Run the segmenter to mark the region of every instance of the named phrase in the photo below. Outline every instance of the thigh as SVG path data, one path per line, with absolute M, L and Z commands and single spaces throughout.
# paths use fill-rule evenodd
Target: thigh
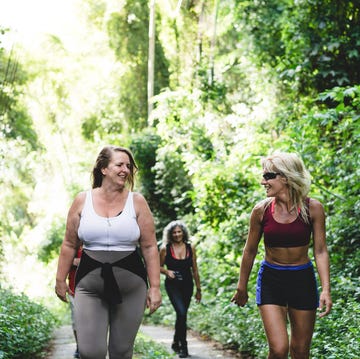
M 109 317 L 109 312 L 107 303 L 103 301 L 93 286 L 96 281 L 101 282 L 100 274 L 93 271 L 83 278 L 79 283 L 76 289 L 74 304 L 74 311 L 79 349 L 82 358 L 97 358 L 95 359 L 105 358 L 107 350 L 107 336 Z M 98 275 L 98 279 L 94 278 Z
M 295 345 L 297 347 L 309 349 L 310 347 L 312 337 L 314 329 L 316 314 L 316 310 L 298 310 L 293 308 L 289 308 L 289 315 L 291 330 L 291 339 L 292 345 Z
M 188 308 L 190 304 L 193 293 L 194 286 L 193 283 L 192 279 L 188 279 L 190 280 L 184 281 L 183 285 L 183 289 L 182 291 L 184 298 L 185 306 Z
M 186 314 L 188 306 L 186 304 L 182 290 L 181 286 L 177 283 L 176 282 L 168 281 L 169 282 L 165 282 L 165 288 L 171 302 L 176 312 L 177 313 L 182 315 Z
M 287 308 L 282 306 L 268 304 L 259 306 L 259 310 L 261 315 L 265 331 L 270 348 L 273 348 L 280 352 L 281 349 L 285 350 L 288 347 L 289 343 L 287 328 Z
M 120 358 L 124 359 L 131 358 L 132 354 L 134 341 L 143 318 L 146 302 L 147 289 L 146 284 L 142 278 L 131 272 L 121 268 L 114 267 L 113 271 L 121 293 L 122 295 L 122 303 L 112 306 L 110 312 L 110 324 L 109 347 L 109 352 L 110 358 Z

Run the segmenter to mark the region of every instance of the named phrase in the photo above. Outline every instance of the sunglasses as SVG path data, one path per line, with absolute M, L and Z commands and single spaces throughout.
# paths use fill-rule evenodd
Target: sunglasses
M 282 173 L 272 172 L 267 172 L 263 174 L 263 178 L 267 181 L 271 179 L 275 179 L 277 175 L 279 175 Z

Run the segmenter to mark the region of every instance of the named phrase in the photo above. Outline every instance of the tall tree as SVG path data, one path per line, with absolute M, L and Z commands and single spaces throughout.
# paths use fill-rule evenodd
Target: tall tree
M 114 51 L 118 60 L 122 63 L 127 65 L 127 71 L 122 75 L 120 88 L 121 100 L 119 106 L 130 128 L 135 131 L 146 127 L 148 115 L 147 102 L 148 98 L 147 93 L 148 65 L 148 47 L 149 43 L 148 39 L 149 23 L 149 5 L 147 0 L 127 1 L 121 11 L 112 13 L 108 23 L 108 30 L 111 47 Z M 154 60 L 155 66 L 154 73 L 154 95 L 158 94 L 160 90 L 168 86 L 169 80 L 168 63 L 163 51 L 162 45 L 159 41 L 157 33 L 155 31 L 155 56 Z M 157 11 L 156 23 L 160 22 L 158 13 Z

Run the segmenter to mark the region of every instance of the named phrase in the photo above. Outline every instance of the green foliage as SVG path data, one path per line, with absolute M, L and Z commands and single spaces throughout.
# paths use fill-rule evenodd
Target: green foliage
M 178 152 L 170 152 L 168 148 L 162 147 L 157 153 L 157 162 L 153 168 L 155 175 L 155 183 L 156 189 L 154 193 L 158 196 L 159 200 L 157 207 L 157 219 L 160 227 L 162 228 L 169 222 L 178 218 L 181 218 L 185 215 L 193 211 L 192 199 L 190 195 L 193 189 L 192 183 L 182 155 Z
M 169 353 L 159 344 L 148 338 L 140 333 L 136 337 L 134 349 L 134 359 L 170 359 L 175 356 Z
M 350 296 L 345 299 L 335 299 L 332 311 L 330 316 L 318 320 L 313 337 L 313 342 L 311 350 L 311 357 L 322 359 L 354 358 L 354 359 L 358 357 L 360 350 L 360 341 L 358 333 L 360 322 L 360 307 L 359 300 L 356 300 Z
M 308 166 L 313 177 L 314 189 L 316 194 L 322 198 L 326 208 L 326 212 L 330 218 L 328 225 L 328 241 L 333 264 L 339 270 L 343 271 L 352 276 L 359 276 L 359 260 L 360 238 L 357 223 L 360 207 L 359 197 L 360 193 L 359 174 L 360 160 L 359 156 L 353 156 L 360 150 L 359 124 L 360 98 L 360 86 L 341 88 L 336 87 L 319 95 L 317 103 L 308 115 L 304 116 L 293 124 L 293 128 L 286 131 L 291 139 L 290 146 L 298 152 L 303 154 L 304 159 Z M 343 258 L 353 254 L 354 260 L 343 262 Z
M 148 201 L 150 208 L 155 208 L 159 199 L 155 192 L 155 175 L 153 168 L 156 163 L 156 152 L 161 142 L 161 138 L 154 131 L 148 130 L 133 136 L 131 141 L 130 148 L 134 155 L 139 171 L 141 186 L 140 184 L 141 192 Z
M 49 311 L 43 306 L 31 301 L 25 294 L 17 295 L 7 290 L 0 288 L 0 357 L 4 359 L 22 359 L 45 358 L 45 350 L 51 337 L 53 329 L 56 323 L 55 319 Z
M 44 244 L 39 248 L 38 258 L 45 263 L 48 263 L 59 255 L 61 245 L 64 237 L 65 231 L 65 220 L 62 218 L 54 219 L 54 220 L 49 230 L 46 235 L 46 239 Z
M 30 212 L 28 208 L 34 185 L 34 175 L 33 171 L 34 167 L 34 152 L 28 152 L 29 148 L 25 142 L 20 140 L 3 139 L 0 143 L 0 165 L 1 171 L 4 175 L 0 179 L 0 185 L 1 189 L 0 196 L 0 229 L 1 236 L 0 247 L 0 258 L 3 251 L 2 246 L 6 243 L 10 243 L 16 238 L 18 238 L 31 227 L 35 224 L 36 220 L 34 214 Z M 5 261 L 0 260 L 0 277 L 1 275 L 1 268 Z
M 163 147 L 159 150 L 161 141 L 160 137 L 151 131 L 147 131 L 142 134 L 133 137 L 131 147 L 139 167 L 140 171 L 142 193 L 147 199 L 156 219 L 157 235 L 161 239 L 162 230 L 168 222 L 192 212 L 193 211 L 191 193 L 193 188 L 189 174 L 181 152 L 171 147 L 167 148 Z
M 336 86 L 354 85 L 360 82 L 359 62 L 360 58 L 359 45 L 360 22 L 357 1 L 349 1 L 345 0 L 334 2 L 330 0 L 300 1 L 279 0 L 263 1 L 239 2 L 237 12 L 241 20 L 246 24 L 245 29 L 247 33 L 251 33 L 255 52 L 260 62 L 265 62 L 277 70 L 287 88 L 291 88 L 303 94 L 311 93 L 314 88 L 319 92 Z
M 219 229 L 220 224 L 234 217 L 235 218 L 240 219 L 242 213 L 247 210 L 249 206 L 248 199 L 249 190 L 252 185 L 244 176 L 243 174 L 235 171 L 231 171 L 229 167 L 220 167 L 218 164 L 217 169 L 206 178 L 204 178 L 204 187 L 196 192 L 197 200 L 197 206 L 199 209 L 199 213 L 205 223 L 207 223 L 213 228 L 217 230 Z
M 33 128 L 33 122 L 23 102 L 22 97 L 24 90 L 22 86 L 26 83 L 27 79 L 26 73 L 18 59 L 18 55 L 14 47 L 9 54 L 1 47 L 1 42 L 2 38 L 6 33 L 5 29 L 0 32 L 0 139 L 7 139 L 20 140 L 31 149 L 35 149 L 39 146 L 37 135 Z
M 118 104 L 129 126 L 132 130 L 140 130 L 146 127 L 148 114 L 147 111 L 147 88 L 148 52 L 149 12 L 148 1 L 142 0 L 127 2 L 119 13 L 112 13 L 107 25 L 109 37 L 110 46 L 114 51 L 117 58 L 122 62 L 128 66 L 128 71 L 122 75 L 120 91 L 122 101 Z M 158 94 L 162 89 L 168 86 L 169 78 L 168 64 L 161 44 L 156 33 L 155 46 L 155 70 L 156 81 L 154 84 L 154 94 Z

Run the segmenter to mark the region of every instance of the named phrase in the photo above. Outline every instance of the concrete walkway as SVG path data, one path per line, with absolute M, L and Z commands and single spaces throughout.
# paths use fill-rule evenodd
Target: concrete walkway
M 48 359 L 72 359 L 76 348 L 74 337 L 71 325 L 66 325 L 68 326 L 63 326 L 58 328 L 54 331 L 52 343 L 52 347 L 53 349 L 51 354 Z
M 76 347 L 71 326 L 63 326 L 55 330 L 52 343 L 53 345 L 53 351 L 47 359 L 72 359 Z M 215 348 L 211 342 L 201 340 L 188 333 L 188 344 L 189 354 L 191 355 L 191 359 L 214 359 L 218 358 L 225 359 L 234 359 L 239 357 Z M 141 332 L 155 341 L 162 345 L 172 354 L 171 346 L 173 331 L 169 328 L 158 326 L 153 326 L 143 325 L 140 329 Z M 174 354 L 174 359 L 178 356 Z
M 213 359 L 217 358 L 226 359 L 230 359 L 239 358 L 239 356 L 232 355 L 221 350 L 215 348 L 214 344 L 209 341 L 205 341 L 201 340 L 193 335 L 188 331 L 187 337 L 189 354 L 191 355 L 191 359 Z M 145 334 L 151 338 L 155 341 L 161 344 L 167 349 L 169 353 L 172 353 L 171 346 L 173 335 L 173 330 L 166 327 L 158 326 L 153 326 L 145 325 L 140 328 L 141 332 Z M 177 359 L 177 354 L 173 356 Z

